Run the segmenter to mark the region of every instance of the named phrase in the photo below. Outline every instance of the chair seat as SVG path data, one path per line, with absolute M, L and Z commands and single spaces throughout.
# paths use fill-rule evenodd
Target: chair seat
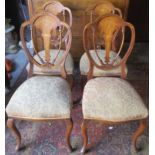
M 107 121 L 112 122 L 122 122 L 126 121 L 142 119 L 147 117 L 148 115 L 148 110 L 145 106 L 141 98 L 134 88 L 126 81 L 122 79 L 118 78 L 108 77 L 98 77 L 87 82 L 87 83 L 84 89 L 83 100 L 82 98 L 83 111 L 84 119 L 91 119 Z
M 61 71 L 60 72 L 60 67 L 53 67 L 52 69 L 46 68 L 41 68 L 35 65 L 33 67 L 33 73 L 35 74 L 39 74 L 54 75 L 60 75 Z M 55 49 L 51 49 L 50 51 L 50 55 L 51 61 L 49 62 L 53 63 L 53 61 L 57 55 L 58 54 L 58 56 L 55 62 L 55 64 L 59 63 L 59 62 L 61 59 L 63 55 L 63 52 L 65 51 L 61 50 L 60 49 L 60 53 L 59 50 Z M 73 63 L 73 59 L 70 53 L 69 53 L 66 59 L 65 66 L 67 74 L 73 74 L 74 65 Z M 39 52 L 39 56 L 43 59 L 45 59 L 45 52 L 44 50 Z M 35 61 L 36 59 L 39 63 L 40 61 L 40 60 L 38 56 L 36 55 L 34 55 Z M 29 62 L 26 68 L 27 70 L 28 72 L 30 67 L 30 66 Z M 59 52 L 59 54 L 57 53 Z
M 27 80 L 16 90 L 6 108 L 7 115 L 10 117 L 36 119 L 53 119 L 70 118 L 70 112 L 72 104 L 71 95 L 71 93 L 69 85 L 63 78 L 57 77 L 40 76 L 36 76 Z
M 94 65 L 93 76 L 119 76 L 121 75 L 121 67 L 119 67 L 109 70 L 102 70 L 98 68 L 97 69 Z M 89 60 L 86 53 L 84 53 L 81 58 L 80 61 L 80 69 L 81 75 L 87 75 L 89 70 Z M 96 54 L 94 50 L 90 50 L 90 53 L 94 60 L 97 64 L 101 64 L 100 63 Z M 105 63 L 105 50 L 97 50 L 98 54 L 104 63 Z M 112 51 L 110 53 L 110 61 L 114 59 L 112 58 L 116 58 L 115 57 L 117 53 L 116 53 Z M 116 63 L 118 63 L 122 60 L 121 59 L 119 56 L 116 60 Z M 125 67 L 125 71 L 127 75 L 127 67 Z

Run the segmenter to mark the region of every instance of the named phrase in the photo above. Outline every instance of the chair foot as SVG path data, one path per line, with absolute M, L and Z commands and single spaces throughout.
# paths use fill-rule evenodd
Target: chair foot
M 146 120 L 140 120 L 140 125 L 139 126 L 133 135 L 132 139 L 132 143 L 134 151 L 135 152 L 139 151 L 140 149 L 141 148 L 137 148 L 136 143 L 138 138 L 142 135 L 144 131 L 147 126 Z
M 88 142 L 87 127 L 87 122 L 85 119 L 81 125 L 82 134 L 83 140 L 83 146 L 80 152 L 82 153 L 80 154 L 84 154 L 86 151 L 86 149 Z
M 67 119 L 66 122 L 66 131 L 67 129 L 66 134 L 66 139 L 68 147 L 71 152 L 73 151 L 73 149 L 70 142 L 71 133 L 73 128 L 73 123 L 72 119 Z
M 21 141 L 21 136 L 14 123 L 14 120 L 12 119 L 8 119 L 7 121 L 7 125 L 10 130 L 11 128 L 11 130 L 15 136 L 16 138 L 16 146 L 15 150 L 18 151 L 20 147 Z

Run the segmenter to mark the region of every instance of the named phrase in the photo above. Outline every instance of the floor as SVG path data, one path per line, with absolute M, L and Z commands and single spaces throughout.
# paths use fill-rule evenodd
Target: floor
M 79 155 L 82 144 L 82 140 L 80 126 L 82 119 L 81 105 L 77 103 L 73 106 L 72 114 L 74 125 L 71 138 L 71 143 L 75 150 L 70 154 L 68 150 L 65 141 L 65 130 L 63 121 L 56 121 L 44 123 L 34 123 L 22 121 L 16 121 L 17 126 L 21 132 L 22 138 L 22 149 L 18 152 L 15 151 L 15 140 L 8 128 L 6 126 L 6 155 Z M 131 143 L 131 136 L 138 126 L 138 122 L 136 120 L 135 122 L 118 125 L 114 125 L 110 131 L 110 127 L 99 123 L 90 122 L 88 132 L 89 142 L 89 151 L 85 154 L 92 155 L 133 155 Z M 128 74 L 127 79 L 135 88 L 142 97 L 147 107 L 149 107 L 149 47 L 148 43 L 137 43 L 131 56 L 127 64 L 128 68 Z M 149 129 L 147 128 L 144 134 L 139 139 L 137 145 L 143 148 L 137 155 L 149 155 Z M 82 90 L 80 86 L 80 80 L 79 76 L 75 76 L 76 82 L 73 89 L 73 99 L 75 100 L 82 95 Z M 6 105 L 9 100 L 12 94 L 16 89 L 26 78 L 26 71 L 23 69 L 23 73 L 12 90 L 6 97 Z M 78 69 L 75 70 L 75 75 L 79 73 Z

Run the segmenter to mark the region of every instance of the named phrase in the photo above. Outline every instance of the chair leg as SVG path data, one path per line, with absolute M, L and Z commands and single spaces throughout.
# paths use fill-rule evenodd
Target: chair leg
M 68 75 L 67 78 L 67 80 L 70 86 L 71 90 L 73 89 L 74 81 L 73 75 Z
M 147 126 L 146 120 L 140 120 L 140 125 L 139 126 L 133 135 L 132 139 L 132 143 L 134 148 L 134 151 L 137 152 L 139 150 L 136 146 L 137 139 L 142 135 L 144 131 Z
M 10 130 L 11 128 L 11 130 L 16 137 L 16 146 L 15 150 L 18 151 L 20 147 L 21 141 L 21 136 L 14 123 L 14 120 L 12 119 L 8 119 L 7 121 L 7 125 Z
M 73 123 L 72 119 L 67 119 L 66 122 L 66 131 L 67 129 L 66 134 L 66 138 L 67 144 L 69 148 L 70 152 L 71 151 L 73 150 L 70 142 L 71 133 L 73 128 Z
M 84 119 L 81 125 L 82 134 L 83 140 L 83 146 L 81 150 L 81 154 L 84 154 L 85 153 L 88 142 L 87 128 L 87 121 L 85 120 Z

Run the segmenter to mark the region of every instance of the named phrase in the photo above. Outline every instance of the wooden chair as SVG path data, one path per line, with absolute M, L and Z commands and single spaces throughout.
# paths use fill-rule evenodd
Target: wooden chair
M 72 22 L 72 16 L 71 12 L 69 8 L 63 6 L 60 2 L 56 1 L 48 1 L 42 6 L 42 10 L 46 12 L 49 12 L 56 16 L 57 16 L 62 13 L 63 17 L 62 21 L 65 22 L 65 12 L 68 12 L 69 16 L 69 25 L 71 28 Z M 61 45 L 61 44 L 65 43 L 66 45 L 68 36 L 68 30 L 66 33 L 65 29 L 67 28 L 63 27 L 59 31 L 57 35 L 59 34 L 59 35 L 57 39 L 56 37 L 51 40 L 51 44 L 53 44 L 55 49 L 55 52 L 51 52 L 52 55 L 52 53 L 55 55 L 59 55 L 59 58 L 61 58 L 63 54 L 63 49 L 60 49 Z M 26 68 L 30 75 L 32 74 L 36 74 L 53 75 L 60 75 L 60 70 L 50 70 L 50 72 L 47 70 L 43 70 L 39 68 L 35 65 L 34 66 L 31 74 L 30 73 L 30 63 L 29 63 Z M 38 45 L 39 44 L 41 44 L 41 41 L 39 32 L 35 31 L 35 29 L 34 28 L 33 33 L 31 32 L 32 39 L 34 47 L 35 54 L 34 57 L 38 57 L 37 56 L 36 54 L 40 53 L 42 58 L 42 51 L 39 50 Z M 65 64 L 66 70 L 69 76 L 68 77 L 71 83 L 72 83 L 72 77 L 74 66 L 73 58 L 72 57 L 70 53 L 69 53 L 66 60 Z M 36 13 L 33 9 L 31 0 L 29 1 L 28 2 L 30 18 L 32 18 Z M 37 38 L 36 36 L 37 33 Z M 54 61 L 53 59 L 52 61 Z
M 95 22 L 87 24 L 84 30 L 83 35 L 83 42 L 86 54 L 89 60 L 89 71 L 87 72 L 89 80 L 85 86 L 83 95 L 82 102 L 83 122 L 81 126 L 84 143 L 80 153 L 84 153 L 86 152 L 88 141 L 87 130 L 89 121 L 97 121 L 102 122 L 109 125 L 114 124 L 124 123 L 126 122 L 138 120 L 140 124 L 133 136 L 132 141 L 135 151 L 137 150 L 136 145 L 137 138 L 141 135 L 146 127 L 146 119 L 148 116 L 148 110 L 145 106 L 144 103 L 139 95 L 136 91 L 127 81 L 123 79 L 126 76 L 125 67 L 126 62 L 133 48 L 135 40 L 135 30 L 133 25 L 129 23 L 124 21 L 123 19 L 116 15 L 108 15 L 98 19 Z M 119 58 L 120 51 L 117 53 L 110 51 L 111 47 L 111 42 L 113 34 L 123 27 L 128 27 L 131 31 L 131 39 L 129 47 L 122 59 Z M 93 52 L 91 51 L 88 42 L 88 33 L 92 32 L 93 34 L 96 29 L 100 32 L 100 37 L 105 40 L 105 50 L 101 50 L 100 54 L 96 47 L 94 42 L 92 47 L 94 47 Z M 113 77 L 99 77 L 93 78 L 94 74 L 95 68 L 101 70 L 106 71 L 114 69 L 120 67 L 121 73 L 121 78 Z M 94 39 L 94 34 L 92 38 Z M 95 59 L 93 58 L 95 54 Z
M 66 122 L 67 129 L 66 134 L 66 138 L 69 149 L 72 150 L 70 142 L 70 136 L 72 129 L 73 125 L 71 117 L 71 110 L 72 106 L 71 91 L 68 82 L 66 81 L 67 73 L 65 67 L 65 63 L 70 49 L 72 37 L 71 36 L 71 32 L 70 28 L 66 23 L 62 22 L 55 16 L 50 13 L 46 12 L 42 12 L 37 14 L 28 21 L 25 22 L 21 25 L 20 34 L 24 50 L 30 61 L 31 67 L 31 71 L 34 63 L 39 69 L 45 70 L 53 70 L 60 67 L 61 77 L 47 76 L 34 76 L 26 80 L 16 91 L 13 95 L 6 108 L 6 112 L 8 117 L 7 125 L 12 131 L 15 135 L 17 141 L 16 150 L 19 150 L 21 142 L 21 136 L 14 123 L 14 120 L 39 121 L 51 121 L 62 120 Z M 25 28 L 30 25 L 31 25 L 33 30 L 39 31 L 41 36 L 44 47 L 44 49 L 41 53 L 42 57 L 41 58 L 39 53 L 37 54 L 38 58 L 32 56 L 29 50 L 26 46 L 25 40 L 24 35 L 25 37 Z M 60 57 L 55 54 L 55 51 L 50 49 L 51 39 L 56 37 L 57 31 L 59 31 L 62 27 L 66 28 L 68 32 L 68 36 L 67 41 L 66 48 L 61 54 L 62 56 Z M 52 61 L 56 59 L 55 63 Z
M 131 25 L 132 24 L 126 24 L 126 23 L 120 16 L 111 14 L 110 14 L 99 17 L 96 21 L 95 21 L 86 25 L 84 31 L 84 32 L 89 31 L 83 39 L 84 44 L 85 52 L 81 58 L 80 61 L 80 71 L 82 76 L 86 76 L 91 74 L 91 71 L 94 77 L 105 76 L 118 76 L 124 78 L 126 78 L 127 74 L 127 69 L 126 62 L 128 57 L 131 53 L 133 47 L 135 34 Z M 120 54 L 122 51 L 124 43 L 124 37 L 122 38 L 120 46 L 117 50 L 113 50 L 113 46 L 119 32 L 125 29 L 127 25 L 132 31 L 131 41 L 127 52 L 125 56 L 121 59 Z M 122 62 L 117 65 L 110 67 L 105 66 L 107 67 L 101 66 L 108 62 L 110 62 L 113 64 L 117 64 L 118 62 Z M 89 47 L 89 52 L 87 51 L 86 53 L 86 43 Z M 92 66 L 91 62 L 93 61 L 95 65 L 94 64 L 93 70 L 89 68 L 93 67 Z M 115 58 L 112 63 L 112 58 Z M 101 45 L 104 44 L 103 46 Z

